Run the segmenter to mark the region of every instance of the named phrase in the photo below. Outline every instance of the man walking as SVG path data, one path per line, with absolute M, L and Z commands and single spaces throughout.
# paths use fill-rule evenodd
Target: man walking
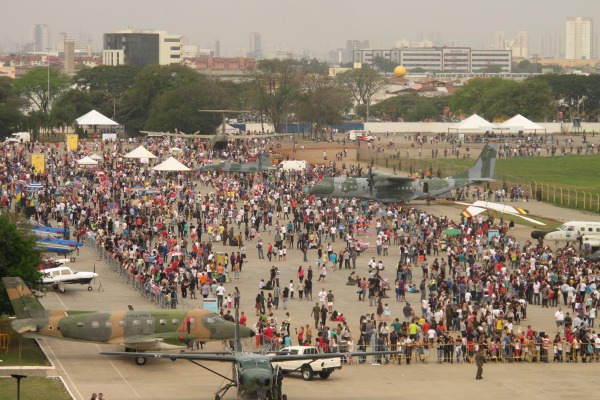
M 482 375 L 483 369 L 484 358 L 483 353 L 481 349 L 479 349 L 476 354 L 475 359 L 477 367 L 477 371 L 476 378 L 478 380 L 483 379 Z

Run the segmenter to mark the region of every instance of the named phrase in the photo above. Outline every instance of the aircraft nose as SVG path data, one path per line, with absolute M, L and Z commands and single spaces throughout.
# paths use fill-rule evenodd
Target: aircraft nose
M 262 387 L 268 387 L 270 384 L 270 379 L 267 377 L 259 376 L 261 377 L 257 377 L 256 380 L 257 385 L 258 385 Z

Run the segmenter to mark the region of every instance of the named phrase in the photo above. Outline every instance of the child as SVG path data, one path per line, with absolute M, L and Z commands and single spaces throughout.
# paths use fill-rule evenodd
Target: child
M 232 298 L 231 294 L 228 294 L 227 298 L 226 299 L 227 304 L 227 308 L 232 308 Z
M 391 310 L 387 302 L 384 307 L 384 311 L 385 321 L 389 321 L 391 314 Z
M 293 281 L 294 280 L 290 280 L 289 286 L 290 292 L 290 298 L 293 299 L 294 299 L 294 295 L 295 287 Z

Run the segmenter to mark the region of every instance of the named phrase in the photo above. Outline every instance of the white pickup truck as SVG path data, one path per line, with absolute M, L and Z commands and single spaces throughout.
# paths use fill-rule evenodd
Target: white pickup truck
M 327 379 L 334 370 L 342 368 L 341 358 L 336 357 L 325 359 L 318 359 L 314 361 L 305 360 L 277 362 L 273 362 L 273 365 L 277 365 L 282 369 L 283 373 L 288 374 L 294 372 L 300 372 L 304 380 L 309 381 L 313 379 L 314 374 L 318 374 L 322 379 Z M 275 354 L 296 355 L 303 355 L 320 354 L 319 350 L 315 347 L 309 346 L 290 346 L 282 349 Z

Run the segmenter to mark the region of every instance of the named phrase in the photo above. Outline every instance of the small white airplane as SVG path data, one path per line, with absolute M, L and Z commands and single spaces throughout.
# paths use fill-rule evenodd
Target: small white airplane
M 468 206 L 462 213 L 462 215 L 468 218 L 473 217 L 483 212 L 489 211 L 493 211 L 516 216 L 535 224 L 545 226 L 546 224 L 542 222 L 526 216 L 529 212 L 522 208 L 512 206 L 507 204 L 482 201 L 476 201 L 473 203 L 456 202 L 459 204 Z
M 575 242 L 579 241 L 583 244 L 587 244 L 592 248 L 600 247 L 600 222 L 590 221 L 569 221 L 555 229 L 549 230 L 538 230 L 532 231 L 531 236 L 534 239 L 541 239 L 546 241 L 565 242 Z
M 72 271 L 69 267 L 63 266 L 57 266 L 59 267 L 50 268 L 43 270 L 44 275 L 42 279 L 43 283 L 48 285 L 52 285 L 54 289 L 58 289 L 61 293 L 65 293 L 65 289 L 64 285 L 69 284 L 77 284 L 88 285 L 88 291 L 92 291 L 91 281 L 99 275 L 94 272 L 84 272 Z

